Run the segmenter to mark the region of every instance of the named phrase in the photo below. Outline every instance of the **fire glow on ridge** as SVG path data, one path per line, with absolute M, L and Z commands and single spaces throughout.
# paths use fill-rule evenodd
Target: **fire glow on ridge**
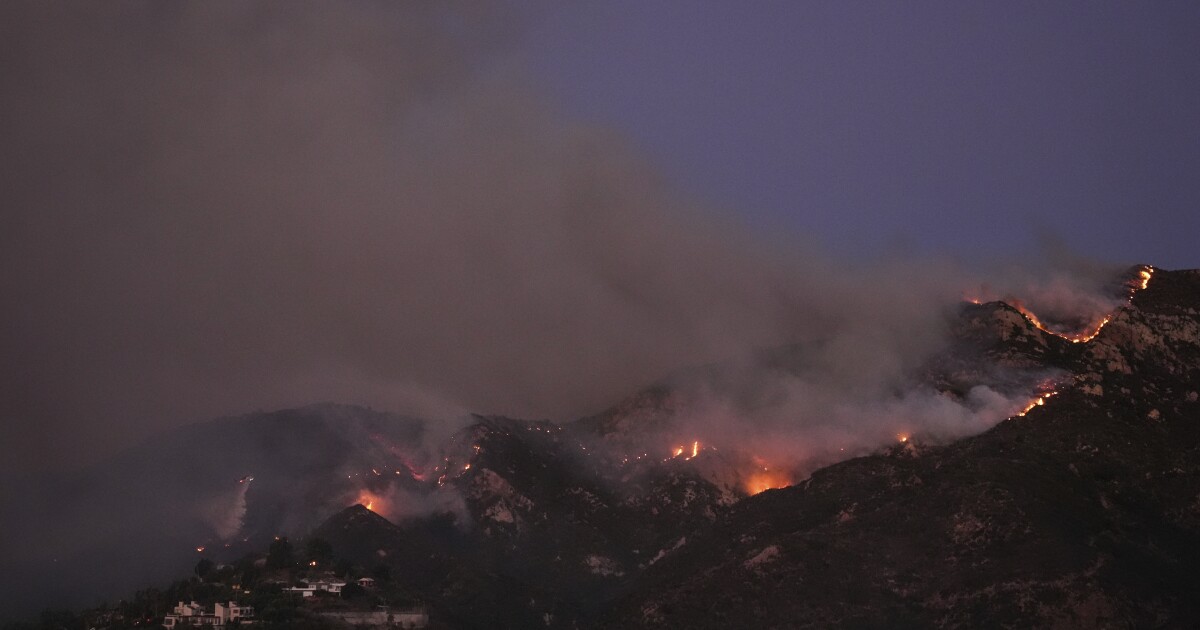
M 1006 300 L 1010 305 L 1024 316 L 1027 321 L 1039 330 L 1074 343 L 1085 343 L 1094 339 L 1111 320 L 1114 314 L 1112 313 L 1107 314 L 1082 331 L 1074 333 L 1062 333 L 1051 329 L 1042 322 L 1037 315 L 1029 309 L 1019 300 Z M 1153 267 L 1147 266 L 1139 270 L 1136 282 L 1130 285 L 1125 304 L 1131 303 L 1135 293 L 1140 290 L 1146 289 L 1153 275 Z M 980 300 L 976 298 L 967 298 L 971 303 L 979 304 Z

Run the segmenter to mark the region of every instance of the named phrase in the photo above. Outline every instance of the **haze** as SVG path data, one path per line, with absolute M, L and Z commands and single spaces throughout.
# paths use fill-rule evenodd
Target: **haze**
M 0 186 L 4 192 L 0 282 L 8 306 L 0 313 L 4 474 L 76 465 L 167 428 L 223 414 L 332 400 L 419 414 L 451 424 L 467 411 L 570 419 L 614 403 L 618 398 L 684 365 L 709 362 L 759 346 L 840 335 L 870 348 L 886 375 L 938 347 L 942 310 L 984 280 L 1025 283 L 1028 275 L 985 265 L 1010 249 L 1025 258 L 1035 235 L 1056 230 L 1069 247 L 1107 264 L 1082 262 L 1057 247 L 1031 267 L 1069 278 L 1072 295 L 1111 263 L 1176 264 L 1193 256 L 1186 236 L 1197 233 L 1195 40 L 1178 38 L 1194 16 L 1147 8 L 1165 36 L 1126 49 L 1142 96 L 1114 104 L 1113 135 L 1137 137 L 1149 125 L 1170 137 L 1171 157 L 1104 146 L 1112 161 L 1044 189 L 1074 172 L 1071 163 L 1096 164 L 1095 147 L 1072 144 L 1070 134 L 1039 160 L 1039 179 L 1018 168 L 986 187 L 987 204 L 957 193 L 970 184 L 951 169 L 964 154 L 1022 163 L 1029 151 L 1016 140 L 999 148 L 915 119 L 888 118 L 896 135 L 859 132 L 877 128 L 876 107 L 904 78 L 860 73 L 864 64 L 832 37 L 796 33 L 810 48 L 803 59 L 827 57 L 819 76 L 790 76 L 789 89 L 811 84 L 821 108 L 738 109 L 762 99 L 733 69 L 706 75 L 712 58 L 733 64 L 788 65 L 788 58 L 720 39 L 675 70 L 660 67 L 658 51 L 639 49 L 625 18 L 579 23 L 577 13 L 540 6 L 477 3 L 301 4 L 7 3 L 0 9 Z M 829 152 L 783 151 L 762 130 L 817 126 L 840 100 L 828 77 L 867 92 L 866 106 L 839 110 L 825 138 Z M 992 72 L 943 95 L 933 114 L 984 101 L 999 91 L 987 78 L 1042 67 L 1039 57 L 990 59 Z M 954 55 L 960 17 L 930 6 L 908 20 L 946 15 L 946 45 L 912 61 L 924 75 Z M 1094 185 L 1132 161 L 1099 223 L 1110 227 L 1065 233 L 1064 225 L 1097 223 Z M 1040 111 L 1036 102 L 990 107 L 954 123 L 1013 121 Z M 701 77 L 722 87 L 720 125 L 687 81 L 663 83 L 661 76 Z M 586 46 L 609 32 L 615 56 L 597 77 Z M 1086 89 L 1058 88 L 1054 112 L 1104 97 Z M 986 244 L 989 261 L 951 262 L 963 250 L 957 239 Z M 809 9 L 788 9 L 770 35 L 807 22 Z M 1063 45 L 1084 58 L 1102 39 L 1072 36 Z M 546 46 L 578 32 L 580 45 L 562 58 Z M 893 239 L 921 238 L 915 253 L 878 246 Z M 680 25 L 658 14 L 656 24 L 667 46 Z M 879 138 L 886 151 L 865 162 L 855 160 Z M 1112 247 L 1112 234 L 1141 239 L 1139 247 Z M 890 35 L 908 43 L 928 33 L 902 29 Z M 1035 219 L 1050 208 L 1074 219 Z M 1022 12 L 1030 28 L 1038 27 L 1041 14 Z M 925 144 L 897 153 L 916 133 Z M 836 227 L 878 225 L 883 233 Z M 944 217 L 991 216 L 987 223 Z M 919 183 L 920 195 L 894 195 Z

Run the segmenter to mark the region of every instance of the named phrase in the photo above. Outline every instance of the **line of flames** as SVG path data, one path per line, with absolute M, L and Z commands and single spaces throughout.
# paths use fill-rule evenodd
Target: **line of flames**
M 1096 338 L 1104 327 L 1112 320 L 1113 314 L 1107 314 L 1102 318 L 1091 328 L 1082 332 L 1073 334 L 1061 333 L 1053 330 L 1046 326 L 1033 312 L 1026 308 L 1020 301 L 1011 300 L 1010 305 L 1023 315 L 1032 325 L 1042 331 L 1074 343 L 1086 343 Z M 1126 305 L 1131 304 L 1136 292 L 1147 288 L 1154 272 L 1154 267 L 1146 266 L 1138 271 L 1138 282 L 1131 286 L 1126 301 Z M 970 299 L 969 301 L 978 304 L 979 299 Z
M 781 488 L 792 484 L 791 476 L 786 470 L 768 467 L 762 460 L 756 458 L 756 470 L 744 481 L 744 488 L 750 494 L 757 494 L 769 489 Z M 1093 340 L 1112 319 L 1112 314 L 1106 315 L 1090 330 L 1072 335 L 1052 331 L 1032 312 L 1025 308 L 1020 302 L 1013 300 L 1013 305 L 1033 326 L 1045 332 L 1075 343 L 1085 343 Z M 702 447 L 700 441 L 693 441 L 690 449 L 683 445 L 674 447 L 665 461 L 682 457 L 686 461 L 697 457 Z M 1154 271 L 1153 267 L 1146 266 L 1140 270 L 1138 276 L 1139 282 L 1131 287 L 1127 302 L 1131 302 L 1136 292 L 1147 288 Z M 1048 391 L 1038 395 L 1012 417 L 1023 417 L 1037 407 L 1045 405 L 1047 400 L 1060 392 Z M 357 500 L 368 509 L 375 510 L 382 498 L 363 489 Z M 899 443 L 907 443 L 911 437 L 906 433 L 896 435 Z M 415 479 L 421 480 L 425 476 L 409 466 L 409 471 Z M 443 473 L 438 479 L 437 484 L 442 486 L 447 475 Z M 641 460 L 649 454 L 643 454 L 632 459 Z M 468 462 L 462 470 L 469 470 L 471 466 Z M 979 299 L 967 299 L 978 305 Z M 480 448 L 477 444 L 474 448 L 476 455 Z M 628 463 L 631 458 L 625 458 L 621 463 Z M 372 473 L 379 475 L 378 470 L 372 469 Z M 438 471 L 440 467 L 435 467 L 434 472 Z
M 1023 417 L 1035 408 L 1044 405 L 1048 399 L 1058 394 L 1058 391 L 1050 391 L 1042 394 L 1029 403 L 1019 412 L 1013 417 Z
M 1096 338 L 1105 325 L 1112 320 L 1113 314 L 1105 315 L 1092 329 L 1072 335 L 1060 333 L 1050 329 L 1033 313 L 1018 302 L 1012 305 L 1033 325 L 1040 330 L 1075 343 L 1086 343 Z M 790 477 L 778 470 L 774 470 L 762 464 L 760 459 L 758 470 L 751 474 L 744 485 L 745 489 L 751 494 L 757 494 L 767 490 L 791 485 Z M 1137 283 L 1131 286 L 1126 304 L 1130 304 L 1136 292 L 1147 288 L 1154 272 L 1153 267 L 1147 266 L 1139 270 Z M 1023 417 L 1039 406 L 1044 406 L 1049 399 L 1059 393 L 1056 389 L 1039 394 L 1012 417 Z M 911 438 L 907 433 L 898 433 L 895 438 L 902 444 L 906 444 Z M 980 300 L 968 298 L 967 300 L 979 305 Z M 676 456 L 683 451 L 676 450 Z

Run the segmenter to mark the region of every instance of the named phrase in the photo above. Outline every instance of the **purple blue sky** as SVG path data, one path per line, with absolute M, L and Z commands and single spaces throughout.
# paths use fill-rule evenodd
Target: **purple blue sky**
M 522 47 L 535 78 L 567 111 L 620 129 L 685 191 L 761 227 L 801 231 L 833 251 L 866 256 L 880 248 L 990 257 L 1029 250 L 1048 235 L 1084 255 L 1115 262 L 1142 261 L 1175 268 L 1200 266 L 1195 243 L 1200 232 L 1200 3 L 1028 2 L 814 3 L 648 2 L 621 0 L 601 3 L 558 3 L 525 37 Z

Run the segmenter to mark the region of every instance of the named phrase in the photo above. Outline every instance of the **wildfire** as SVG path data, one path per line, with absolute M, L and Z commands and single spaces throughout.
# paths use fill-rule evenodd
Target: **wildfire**
M 784 471 L 765 468 L 753 473 L 745 480 L 744 488 L 748 494 L 755 495 L 767 490 L 786 487 L 792 484 L 791 476 Z
M 378 513 L 382 508 L 382 498 L 365 489 L 361 490 L 355 502 L 369 510 Z
M 1139 272 L 1139 277 L 1141 278 L 1141 282 L 1137 289 L 1138 290 L 1142 290 L 1146 289 L 1152 276 L 1153 271 L 1153 267 L 1146 267 Z
M 1064 333 L 1053 330 L 1046 326 L 1033 312 L 1028 309 L 1018 300 L 1008 299 L 1008 303 L 1019 312 L 1034 326 L 1042 331 L 1074 343 L 1086 343 L 1094 339 L 1100 332 L 1112 319 L 1112 314 L 1106 315 L 1083 331 L 1072 333 Z M 1153 274 L 1153 268 L 1147 266 L 1139 270 L 1137 281 L 1129 285 L 1129 293 L 1126 299 L 1127 304 L 1131 302 L 1136 292 L 1147 288 Z M 979 299 L 969 296 L 966 300 L 976 304 L 980 303 Z
M 1016 414 L 1016 417 L 1023 417 L 1035 408 L 1044 405 L 1047 400 L 1058 393 L 1057 391 L 1050 391 L 1039 396 L 1025 406 L 1020 412 Z
M 414 480 L 422 482 L 426 480 L 426 474 L 424 470 L 415 466 L 406 459 L 402 459 L 401 461 L 408 473 L 410 477 Z M 400 474 L 399 470 L 396 474 Z
M 1090 328 L 1078 333 L 1064 333 L 1055 331 L 1046 326 L 1033 312 L 1028 309 L 1018 300 L 1011 300 L 1011 305 L 1017 310 L 1035 327 L 1042 331 L 1074 343 L 1085 343 L 1094 339 L 1111 320 L 1111 315 L 1107 315 L 1102 318 Z
M 683 445 L 677 446 L 671 451 L 671 455 L 668 459 L 677 458 L 690 451 L 690 455 L 683 458 L 686 462 L 698 456 L 699 453 L 703 446 L 699 441 L 694 441 L 691 446 L 690 449 Z

